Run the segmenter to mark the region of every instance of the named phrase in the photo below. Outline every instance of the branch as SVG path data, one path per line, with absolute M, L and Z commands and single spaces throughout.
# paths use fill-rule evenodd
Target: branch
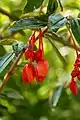
M 14 69 L 21 57 L 24 51 L 20 51 L 22 52 L 17 56 L 9 70 L 5 75 L 3 81 L 3 82 L 0 88 L 0 91 L 1 93 L 4 88 L 8 80 Z
M 15 16 L 14 16 L 7 11 L 2 8 L 0 8 L 0 13 L 1 13 L 9 17 L 10 19 L 15 20 L 19 20 L 19 18 L 18 18 Z
M 17 20 L 19 20 L 19 18 L 13 15 L 11 14 L 7 11 L 2 8 L 0 8 L 0 13 L 1 13 L 7 16 L 14 21 Z M 42 15 L 42 13 L 38 12 L 32 12 L 24 14 L 20 17 L 21 18 L 30 17 L 34 17 Z
M 2 92 L 2 91 L 6 85 L 9 79 L 12 74 L 12 73 L 14 70 L 14 69 L 19 61 L 24 52 L 24 50 L 22 50 L 19 54 L 14 61 L 12 65 L 8 71 L 5 75 L 3 81 L 3 82 L 0 88 L 0 92 Z M 47 30 L 48 28 L 46 27 L 43 31 L 43 35 Z M 38 37 L 38 35 L 36 38 L 37 41 Z
M 66 25 L 69 33 L 70 35 L 70 37 L 73 43 L 73 46 L 76 52 L 77 57 L 78 55 L 78 49 L 73 36 L 70 28 L 69 25 Z
M 62 11 L 63 11 L 63 7 L 60 0 L 58 0 L 61 10 Z

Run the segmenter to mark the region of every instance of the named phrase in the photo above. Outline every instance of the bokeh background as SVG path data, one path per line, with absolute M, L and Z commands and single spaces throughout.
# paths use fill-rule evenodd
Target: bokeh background
M 69 88 L 68 89 L 68 84 L 70 80 L 70 76 L 71 70 L 72 70 L 76 55 L 75 54 L 75 50 L 68 44 L 70 41 L 68 32 L 66 28 L 66 26 L 58 31 L 58 33 L 64 40 L 65 41 L 58 40 L 54 40 L 54 43 L 57 48 L 61 54 L 66 59 L 67 63 L 65 63 L 60 59 L 58 54 L 55 49 L 52 45 L 47 38 L 44 38 L 44 47 L 45 57 L 49 62 L 49 71 L 47 76 L 43 82 L 39 84 L 35 82 L 31 85 L 29 84 L 23 85 L 22 80 L 22 75 L 21 77 L 22 70 L 24 66 L 27 62 L 24 58 L 24 56 L 23 55 L 15 69 L 6 86 L 3 93 L 0 94 L 0 120 L 51 120 L 80 120 L 80 92 L 78 96 L 76 96 L 72 95 Z M 28 39 L 32 32 L 31 30 L 24 30 L 25 34 L 15 33 L 17 34 L 12 34 L 8 29 L 9 25 L 13 23 L 14 19 L 15 20 L 23 14 L 23 10 L 26 4 L 26 0 L 0 0 L 0 58 L 6 54 L 6 53 L 10 53 L 12 50 L 12 48 L 11 44 L 16 40 L 21 41 L 25 44 L 27 43 Z M 80 0 L 62 0 L 62 4 L 64 9 L 63 13 L 62 13 L 64 16 L 71 15 L 75 17 L 80 17 L 79 13 L 80 11 Z M 5 70 L 1 73 L 0 74 L 0 86 L 2 83 L 2 81 L 5 74 L 8 70 L 12 63 L 12 61 Z M 57 12 L 61 13 L 60 8 L 59 6 L 56 12 Z M 59 86 L 65 83 L 65 86 L 62 88 Z M 78 85 L 80 88 L 80 84 L 78 81 Z M 4 11 L 7 11 L 5 14 L 4 16 Z M 3 12 L 2 10 L 3 8 L 4 10 Z M 6 14 L 9 13 L 9 15 Z M 60 93 L 61 90 L 61 95 Z M 60 97 L 59 99 L 57 98 Z

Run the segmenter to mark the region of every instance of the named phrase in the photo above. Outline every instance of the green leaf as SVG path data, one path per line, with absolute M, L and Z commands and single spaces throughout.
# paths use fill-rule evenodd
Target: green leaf
M 57 0 L 49 0 L 48 6 L 47 9 L 47 13 L 50 14 L 52 14 L 55 10 L 56 12 L 56 10 L 58 6 Z
M 67 21 L 66 18 L 61 15 L 62 14 L 56 13 L 58 14 L 53 14 L 49 16 L 48 23 L 49 28 L 53 31 L 56 32 L 57 30 L 65 25 L 66 25 Z
M 25 47 L 25 46 L 23 42 L 16 42 L 14 43 L 13 43 L 12 47 L 14 52 L 15 52 L 16 57 Z
M 77 19 L 79 24 L 80 26 L 80 18 Z
M 0 49 L 1 53 L 0 51 L 0 57 L 3 57 L 6 53 L 6 51 L 3 45 L 0 45 Z
M 44 0 L 28 0 L 26 6 L 25 5 L 24 11 L 25 13 L 30 12 L 31 12 L 35 9 L 39 8 L 41 5 L 43 1 Z
M 48 14 L 42 14 L 44 15 L 36 16 L 35 18 L 41 21 L 47 22 L 48 20 Z
M 4 39 L 0 41 L 0 45 L 11 45 L 15 42 L 17 41 L 14 39 L 9 39 L 11 38 L 7 39 Z
M 52 107 L 56 107 L 57 104 L 60 98 L 62 92 L 63 86 L 59 86 L 53 93 L 53 94 L 50 99 L 50 103 Z
M 72 94 L 71 96 L 77 101 L 80 102 L 80 85 L 78 88 L 78 95 L 76 95 L 76 96 Z
M 35 18 L 25 18 L 23 19 L 22 19 L 14 23 L 9 30 L 13 32 L 18 31 L 24 29 L 32 29 L 37 28 L 38 29 L 46 26 L 46 23 Z
M 62 0 L 58 0 L 61 10 L 62 11 L 63 11 L 63 7 L 61 1 Z
M 22 95 L 20 95 L 20 93 L 14 90 L 15 91 L 7 92 L 6 96 L 9 98 L 16 99 L 24 99 Z
M 73 9 L 77 10 L 75 9 L 80 10 L 80 3 L 79 5 L 80 2 L 76 1 L 78 2 L 76 2 L 72 0 L 71 0 L 67 2 L 66 3 L 64 6 L 66 9 L 70 9 L 75 10 Z
M 22 10 L 15 10 L 11 12 L 12 15 L 18 17 L 20 17 L 22 13 Z
M 80 43 L 80 25 L 79 21 L 75 18 L 70 17 L 70 26 L 73 34 L 75 38 L 78 43 L 79 45 Z
M 9 53 L 4 56 L 0 58 L 0 73 L 5 69 L 8 64 L 12 61 L 15 56 L 15 54 L 13 53 Z

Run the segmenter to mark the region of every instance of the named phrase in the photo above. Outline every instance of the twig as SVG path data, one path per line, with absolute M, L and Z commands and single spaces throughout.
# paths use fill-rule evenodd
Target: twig
M 66 25 L 68 30 L 70 34 L 71 39 L 73 43 L 74 48 L 76 52 L 77 57 L 78 55 L 78 49 L 73 36 L 70 28 L 68 24 Z M 67 20 L 68 20 L 68 19 L 67 18 Z
M 14 69 L 17 64 L 23 53 L 23 51 L 21 51 L 21 53 L 17 56 L 9 70 L 5 75 L 3 81 L 3 82 L 0 88 L 0 91 L 1 93 L 4 88 L 8 80 Z
M 58 0 L 59 4 L 61 8 L 61 11 L 63 11 L 63 7 L 60 0 Z
M 10 19 L 15 20 L 19 20 L 19 18 L 11 14 L 7 11 L 2 8 L 0 8 L 0 13 L 1 13 L 9 17 Z
M 2 92 L 2 91 L 6 85 L 13 71 L 17 64 L 24 52 L 24 50 L 22 50 L 19 54 L 14 61 L 12 65 L 8 71 L 5 75 L 3 81 L 3 82 L 0 88 L 0 92 Z M 48 28 L 46 27 L 43 31 L 44 34 L 46 32 Z M 38 37 L 38 35 L 36 38 L 37 41 Z

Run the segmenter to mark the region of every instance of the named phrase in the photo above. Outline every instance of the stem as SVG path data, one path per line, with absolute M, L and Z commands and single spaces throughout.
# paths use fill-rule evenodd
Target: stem
M 14 16 L 7 11 L 2 8 L 0 8 L 0 13 L 1 13 L 9 17 L 10 19 L 15 20 L 19 20 L 19 18 L 18 18 L 15 16 Z
M 2 92 L 2 91 L 6 85 L 9 79 L 12 74 L 13 71 L 17 64 L 24 52 L 24 50 L 22 50 L 16 58 L 8 71 L 5 75 L 3 81 L 3 82 L 0 88 L 0 92 Z M 43 31 L 44 34 L 47 30 L 47 29 L 46 27 Z M 35 39 L 37 40 L 38 39 L 38 35 Z
M 42 50 L 42 59 L 44 59 L 44 55 L 43 44 L 43 33 L 41 29 L 40 28 L 39 35 L 39 50 Z
M 63 11 L 63 7 L 60 0 L 58 0 L 59 4 L 61 8 L 61 11 Z
M 0 88 L 0 91 L 1 93 L 4 88 L 8 80 L 14 69 L 22 55 L 24 51 L 20 51 L 22 52 L 17 56 L 9 70 L 5 75 L 3 81 L 3 82 Z
M 78 49 L 73 36 L 71 31 L 69 25 L 67 25 L 67 28 L 70 34 L 70 36 L 72 40 L 74 47 L 74 49 L 76 50 L 76 54 L 78 57 Z

